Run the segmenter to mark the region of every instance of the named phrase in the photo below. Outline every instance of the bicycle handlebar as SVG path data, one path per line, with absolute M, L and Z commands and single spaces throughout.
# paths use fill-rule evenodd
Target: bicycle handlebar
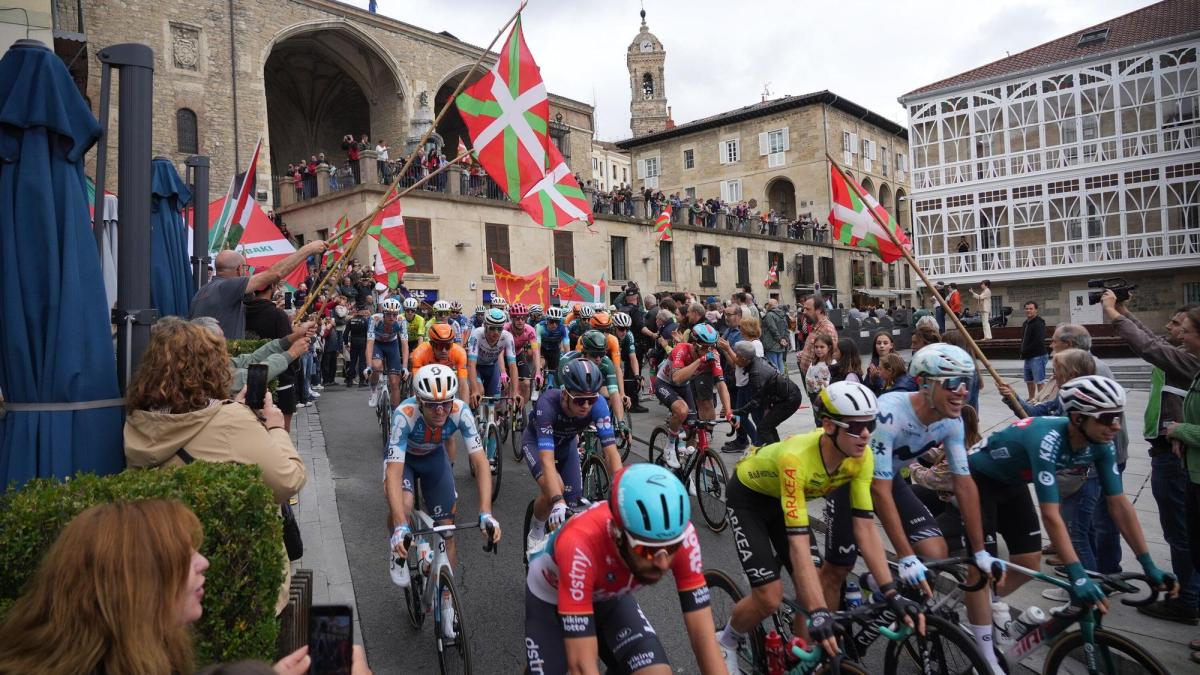
M 850 609 L 833 612 L 836 633 L 848 634 L 845 625 L 854 622 L 865 624 L 873 623 L 888 607 L 887 602 L 874 602 L 863 604 Z M 809 650 L 805 650 L 796 645 L 791 646 L 792 653 L 803 662 L 810 664 L 818 662 L 825 654 L 819 644 L 814 644 Z M 901 621 L 897 630 L 893 630 L 886 626 L 877 626 L 880 634 L 891 640 L 898 642 L 905 640 L 912 634 L 914 629 Z M 783 599 L 796 613 L 808 614 L 796 601 L 788 598 Z M 842 657 L 840 653 L 833 657 L 834 659 Z
M 1088 577 L 1099 582 L 1108 597 L 1120 593 L 1132 594 L 1140 592 L 1138 587 L 1127 582 L 1132 581 L 1145 583 L 1148 589 L 1147 595 L 1143 598 L 1121 599 L 1122 604 L 1133 607 L 1145 606 L 1157 601 L 1160 591 L 1149 577 L 1142 573 L 1126 572 L 1107 574 L 1091 571 L 1087 571 Z M 1069 592 L 1071 588 L 1070 582 L 1049 576 L 1039 571 L 1030 569 L 1010 562 L 1007 566 L 1011 569 L 1026 575 L 1057 586 Z

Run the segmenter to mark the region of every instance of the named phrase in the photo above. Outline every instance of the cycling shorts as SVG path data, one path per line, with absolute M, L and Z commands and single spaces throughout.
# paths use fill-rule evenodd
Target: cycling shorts
M 578 449 L 578 436 L 573 436 L 555 442 L 555 468 L 563 482 L 563 497 L 568 505 L 578 504 L 583 495 L 580 459 Z M 543 469 L 535 428 L 535 421 L 532 410 L 521 440 L 524 459 L 535 481 L 543 475 Z
M 656 375 L 653 379 L 654 383 L 655 394 L 661 404 L 669 408 L 678 400 L 683 400 L 687 405 L 689 411 L 696 411 L 695 399 L 692 391 L 691 384 L 686 382 L 681 385 L 675 385 L 665 380 L 659 379 Z
M 706 371 L 697 373 L 690 383 L 693 391 L 694 400 L 699 401 L 715 401 L 715 396 L 714 388 L 715 384 L 714 375 L 710 372 Z
M 395 340 L 387 342 L 374 341 L 372 360 L 382 360 L 384 371 L 389 374 L 401 374 L 405 365 L 402 361 L 399 340 Z
M 734 472 L 729 479 L 726 498 L 729 519 L 742 568 L 750 582 L 752 589 L 779 580 L 781 566 L 792 572 L 786 527 L 779 498 L 761 494 L 745 486 Z
M 534 373 L 534 357 L 532 351 L 528 352 L 523 351 L 518 353 L 516 363 L 519 378 L 532 378 Z
M 854 534 L 849 492 L 850 485 L 845 485 L 837 489 L 827 497 L 826 505 L 828 532 L 825 551 L 825 561 L 838 566 L 852 567 L 859 555 Z M 910 484 L 898 477 L 892 480 L 892 496 L 910 545 L 927 539 L 943 536 L 941 529 L 928 509 L 912 490 Z
M 484 395 L 490 397 L 495 396 L 499 396 L 501 392 L 501 369 L 498 362 L 490 364 L 476 363 L 476 373 L 484 388 Z
M 973 476 L 978 490 L 982 523 L 986 549 L 993 556 L 998 556 L 997 534 L 1003 537 L 1010 556 L 1038 552 L 1041 547 L 1042 530 L 1036 507 L 1027 484 L 1023 482 L 1004 483 L 975 472 Z M 1004 515 L 1000 519 L 1001 509 Z
M 608 673 L 631 673 L 655 664 L 669 664 L 664 647 L 632 594 L 628 594 L 614 599 L 595 602 L 593 615 L 600 658 L 605 663 Z M 542 601 L 526 588 L 525 601 L 525 647 L 528 673 L 568 673 L 564 640 L 565 636 L 557 605 Z
M 553 350 L 541 349 L 541 355 L 545 363 L 545 369 L 549 372 L 557 372 L 560 360 L 561 352 L 557 350 Z
M 456 494 L 453 473 L 448 454 L 442 450 L 420 455 L 407 454 L 405 460 L 402 487 L 405 492 L 414 493 L 418 479 L 426 511 L 434 521 L 452 520 L 455 512 Z

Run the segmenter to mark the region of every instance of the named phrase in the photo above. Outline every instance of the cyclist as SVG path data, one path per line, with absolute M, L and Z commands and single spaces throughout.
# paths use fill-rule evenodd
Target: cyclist
M 615 473 L 623 466 L 618 452 L 608 405 L 599 395 L 604 376 L 595 364 L 585 358 L 563 363 L 560 369 L 561 388 L 548 391 L 539 398 L 532 411 L 522 437 L 522 448 L 526 463 L 539 487 L 539 493 L 534 502 L 532 519 L 526 544 L 527 550 L 535 548 L 545 537 L 547 521 L 553 528 L 561 525 L 566 516 L 567 507 L 578 503 L 582 495 L 582 480 L 579 454 L 577 447 L 579 434 L 594 424 L 609 470 Z
M 470 318 L 463 314 L 463 305 L 459 300 L 454 300 L 450 302 L 451 308 L 450 320 L 458 326 L 459 343 L 463 343 L 463 336 L 469 333 L 472 327 Z
M 678 450 L 684 448 L 687 442 L 680 428 L 690 411 L 694 413 L 696 408 L 690 381 L 703 371 L 712 373 L 726 419 L 733 423 L 733 413 L 718 354 L 716 350 L 718 336 L 714 328 L 707 324 L 697 324 L 691 331 L 688 341 L 676 345 L 660 366 L 654 378 L 655 393 L 661 404 L 669 408 L 671 414 L 666 425 L 675 435 L 675 444 L 668 443 L 664 451 L 664 459 L 670 468 L 679 468 Z
M 403 302 L 405 317 L 408 325 L 407 334 L 408 348 L 410 353 L 414 350 L 420 342 L 424 340 L 426 320 L 417 311 L 419 307 L 419 302 L 416 298 L 408 297 Z
M 426 322 L 425 331 L 425 340 L 429 340 L 429 335 L 431 330 L 434 325 L 449 325 L 454 333 L 454 342 L 461 342 L 461 330 L 456 322 L 451 319 L 451 305 L 449 301 L 443 300 L 437 300 L 432 307 L 433 313 L 433 318 Z
M 961 414 L 975 374 L 975 363 L 965 350 L 949 344 L 936 343 L 918 350 L 908 369 L 920 387 L 916 392 L 893 392 L 878 397 L 878 423 L 870 439 L 874 456 L 874 476 L 871 489 L 875 510 L 895 550 L 902 583 L 921 586 L 927 595 L 931 593 L 925 578 L 928 570 L 914 552 L 936 560 L 948 556 L 947 544 L 933 517 L 903 478 L 896 480 L 896 474 L 916 457 L 941 445 L 945 452 L 959 508 L 976 565 L 989 574 L 998 574 L 997 582 L 1004 583 L 1004 565 L 985 550 L 977 489 L 968 469 Z M 858 554 L 851 527 L 851 495 L 846 487 L 831 494 L 827 501 L 832 513 L 826 558 L 820 572 L 827 594 L 840 589 Z
M 582 334 L 590 328 L 589 320 L 595 314 L 593 309 L 590 305 L 584 304 L 574 306 L 571 312 L 566 318 L 566 322 L 569 334 L 569 342 L 573 344 L 577 343 Z
M 511 383 L 518 382 L 513 337 L 504 327 L 508 315 L 502 310 L 495 307 L 486 312 L 484 326 L 474 329 L 468 340 L 468 377 L 473 389 L 470 395 L 471 408 L 477 407 L 483 396 L 499 396 L 501 391 L 501 355 Z M 520 392 L 515 392 L 517 410 L 521 405 Z
M 562 353 L 569 351 L 567 340 L 568 333 L 563 323 L 565 313 L 563 308 L 559 306 L 552 306 L 547 309 L 544 321 L 537 326 L 537 331 L 543 370 L 546 374 L 548 388 L 556 387 L 556 380 L 560 357 Z
M 487 307 L 482 305 L 478 305 L 471 320 L 472 328 L 478 328 L 483 326 L 484 317 Z
M 737 673 L 738 644 L 751 630 L 778 608 L 784 592 L 779 572 L 782 564 L 791 573 L 799 601 L 810 609 L 811 635 L 829 655 L 838 652 L 830 608 L 840 608 L 840 588 L 823 592 L 810 551 L 810 531 L 806 501 L 824 496 L 843 486 L 848 486 L 854 518 L 853 532 L 871 572 L 892 609 L 910 625 L 920 610 L 916 603 L 898 593 L 889 571 L 885 550 L 873 520 L 871 485 L 874 468 L 873 455 L 867 449 L 878 411 L 876 397 L 865 385 L 839 381 L 822 390 L 815 398 L 821 406 L 821 428 L 755 449 L 738 462 L 728 484 L 727 503 L 737 551 L 753 592 L 738 602 L 718 638 L 731 673 Z
M 641 387 L 641 379 L 640 364 L 637 357 L 634 336 L 631 330 L 632 319 L 629 314 L 622 312 L 615 312 L 612 316 L 612 320 L 615 336 L 619 342 L 622 359 L 623 391 L 636 406 Z
M 444 324 L 432 324 L 428 333 L 428 341 L 419 345 L 411 356 L 411 370 L 418 373 L 424 366 L 438 364 L 449 367 L 457 376 L 459 382 L 468 382 L 467 359 L 466 351 L 460 345 L 456 344 L 451 326 Z M 456 445 L 451 438 L 446 440 L 446 447 L 451 467 L 456 463 Z
M 624 468 L 614 476 L 609 499 L 573 518 L 551 535 L 543 549 L 530 559 L 525 599 L 525 649 L 528 673 L 597 673 L 597 659 L 602 659 L 611 673 L 672 673 L 662 644 L 632 594 L 638 588 L 658 582 L 668 570 L 674 577 L 685 625 L 700 674 L 711 675 L 726 672 L 716 640 L 698 539 L 690 521 L 690 498 L 679 480 L 662 467 L 643 463 Z
M 618 369 L 607 355 L 607 343 L 604 335 L 596 331 L 587 331 L 581 339 L 579 351 L 566 352 L 560 359 L 560 364 L 580 358 L 592 361 L 601 369 L 607 387 L 609 408 L 617 422 L 618 431 L 624 435 L 629 431 L 625 416 L 629 401 L 621 392 Z
M 367 327 L 367 337 L 364 351 L 367 361 L 371 364 L 369 406 L 376 407 L 380 393 L 378 385 L 379 375 L 386 367 L 389 402 L 394 405 L 400 401 L 399 393 L 401 380 L 405 375 L 405 365 L 408 361 L 409 351 L 408 343 L 402 338 L 407 328 L 407 323 L 400 315 L 400 301 L 395 298 L 386 298 L 380 304 L 381 312 L 370 316 Z
M 522 303 L 517 302 L 509 307 L 510 322 L 505 327 L 513 336 L 517 370 L 520 379 L 513 381 L 523 400 L 530 400 L 531 386 L 533 382 L 541 379 L 541 365 L 538 356 L 540 351 L 537 331 L 528 323 L 529 309 Z
M 1104 376 L 1087 375 L 1063 383 L 1059 395 L 1066 417 L 1033 417 L 1021 419 L 977 445 L 968 462 L 978 488 L 984 529 L 990 554 L 997 555 L 996 532 L 1002 534 L 1013 562 L 1034 569 L 1040 568 L 1041 540 L 1038 513 L 1072 583 L 1069 595 L 1075 602 L 1095 604 L 1102 613 L 1108 610 L 1106 595 L 1081 566 L 1061 513 L 1057 471 L 1078 467 L 1094 467 L 1112 519 L 1141 564 L 1146 576 L 1174 597 L 1178 592 L 1175 576 L 1159 569 L 1150 556 L 1135 510 L 1124 493 L 1113 442 L 1120 429 L 1120 417 L 1126 402 L 1125 390 L 1118 383 Z M 967 595 L 968 614 L 981 653 L 999 671 L 992 651 L 990 606 L 987 588 Z M 1022 575 L 1013 575 L 1007 584 L 996 587 L 997 596 L 1010 593 L 1028 580 Z M 1027 485 L 1033 483 L 1038 505 L 1036 512 Z
M 491 477 L 474 417 L 463 401 L 456 399 L 459 380 L 452 369 L 436 364 L 423 367 L 414 378 L 415 395 L 402 402 L 393 413 L 393 421 L 384 459 L 385 491 L 389 508 L 389 526 L 393 529 L 389 544 L 389 568 L 393 581 L 402 587 L 409 584 L 408 566 L 401 561 L 407 556 L 406 536 L 410 534 L 409 515 L 414 508 L 414 491 L 419 481 L 426 509 L 436 526 L 454 524 L 456 496 L 453 473 L 443 443 L 457 431 L 462 435 L 475 471 L 480 507 L 479 518 L 480 528 L 486 538 L 486 526 L 494 527 L 492 542 L 498 542 L 501 534 L 499 524 L 491 513 Z M 453 567 L 456 563 L 456 547 L 452 531 L 445 534 L 447 555 Z M 443 611 L 452 610 L 447 596 L 442 599 Z
M 624 380 L 620 342 L 612 332 L 613 327 L 610 313 L 604 311 L 594 311 L 592 315 L 588 320 L 588 331 L 595 331 L 600 333 L 604 336 L 607 355 L 612 362 L 617 375 L 618 390 L 625 404 L 620 410 L 625 411 L 629 406 L 629 400 L 625 394 Z M 576 350 L 582 350 L 582 335 L 576 342 Z
M 529 324 L 535 327 L 539 324 L 544 315 L 544 311 L 542 305 L 535 303 L 529 306 Z
M 495 308 L 503 310 L 507 309 L 508 304 L 505 298 L 497 294 L 493 294 L 491 298 L 490 303 L 491 308 Z

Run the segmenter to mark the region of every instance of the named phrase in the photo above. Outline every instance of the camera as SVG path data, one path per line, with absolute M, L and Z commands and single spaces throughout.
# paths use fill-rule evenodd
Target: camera
M 1129 293 L 1137 288 L 1136 284 L 1130 284 L 1124 278 L 1116 277 L 1111 278 L 1088 280 L 1087 285 L 1088 289 L 1100 289 L 1098 290 L 1089 290 L 1088 297 L 1088 301 L 1090 305 L 1098 304 L 1101 300 L 1102 296 L 1106 290 L 1111 290 L 1114 294 L 1118 302 L 1128 301 L 1131 296 Z

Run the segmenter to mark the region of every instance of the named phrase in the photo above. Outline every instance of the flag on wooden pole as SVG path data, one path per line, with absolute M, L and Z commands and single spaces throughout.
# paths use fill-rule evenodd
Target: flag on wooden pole
M 531 275 L 523 276 L 515 274 L 507 270 L 492 260 L 491 264 L 496 284 L 496 289 L 495 293 L 506 299 L 510 303 L 539 304 L 545 306 L 549 304 L 550 268 L 547 267 Z
M 412 257 L 405 226 L 402 217 L 400 201 L 395 200 L 377 214 L 371 225 L 379 227 L 378 242 L 379 251 L 375 261 L 375 279 L 391 288 L 398 288 L 407 269 L 415 265 L 415 261 Z
M 224 207 L 218 217 L 211 225 L 209 242 L 210 254 L 214 255 L 223 249 L 236 247 L 252 215 L 252 210 L 256 205 L 254 194 L 256 183 L 256 170 L 261 148 L 261 136 L 257 143 L 246 172 L 240 181 L 236 175 L 232 180 L 224 202 Z
M 556 275 L 559 281 L 556 293 L 563 303 L 572 301 L 593 303 L 598 302 L 606 302 L 607 296 L 607 282 L 602 276 L 598 284 L 591 284 L 580 280 L 560 269 L 556 269 Z
M 906 249 L 911 250 L 911 244 L 895 220 L 878 201 L 856 182 L 845 175 L 837 164 L 831 161 L 831 185 L 833 205 L 829 217 L 834 239 L 850 246 L 866 248 L 874 252 L 887 264 L 904 257 L 902 250 L 893 243 L 893 239 Z M 883 228 L 885 224 L 891 235 Z M 879 218 L 872 217 L 871 211 Z
M 671 222 L 671 210 L 669 204 L 658 216 L 655 223 L 656 232 L 659 236 L 659 241 L 671 241 L 673 238 L 673 230 Z

